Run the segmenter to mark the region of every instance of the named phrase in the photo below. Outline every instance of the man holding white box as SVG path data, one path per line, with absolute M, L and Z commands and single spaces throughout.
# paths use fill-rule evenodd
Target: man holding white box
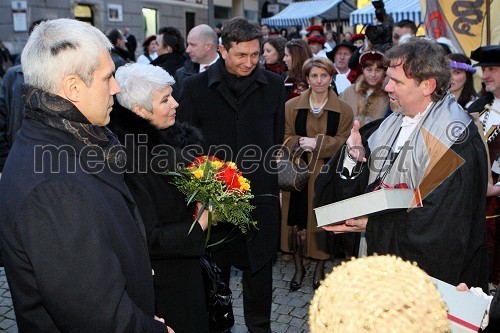
M 347 219 L 344 223 L 323 227 L 334 232 L 366 232 L 367 253 L 394 254 L 406 260 L 414 261 L 430 275 L 454 285 L 462 282 L 487 288 L 487 270 L 484 215 L 487 183 L 487 166 L 486 153 L 479 133 L 471 118 L 457 103 L 454 97 L 447 92 L 450 78 L 448 62 L 436 42 L 412 37 L 407 43 L 394 47 L 385 54 L 384 61 L 388 67 L 387 74 L 389 79 L 385 89 L 389 93 L 391 108 L 394 113 L 385 119 L 376 130 L 369 128 L 370 136 L 366 135 L 366 130 L 359 131 L 359 121 L 355 123 L 344 150 L 327 165 L 331 168 L 317 178 L 316 184 L 317 206 L 349 198 L 380 189 L 402 188 L 419 189 L 423 207 L 403 210 L 380 211 L 368 217 L 360 217 L 356 213 L 358 207 L 353 207 L 353 219 Z

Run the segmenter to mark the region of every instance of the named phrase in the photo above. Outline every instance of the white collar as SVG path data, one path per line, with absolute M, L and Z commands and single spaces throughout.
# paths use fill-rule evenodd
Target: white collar
M 211 62 L 207 64 L 200 63 L 200 68 L 199 66 L 200 70 L 200 73 L 205 71 L 205 66 L 209 66 L 216 62 L 219 58 L 219 54 L 217 52 L 217 55 L 215 59 Z
M 430 102 L 424 111 L 419 113 L 413 117 L 406 116 L 405 115 L 401 124 L 401 127 L 413 125 L 417 124 L 423 117 L 434 104 L 434 102 Z

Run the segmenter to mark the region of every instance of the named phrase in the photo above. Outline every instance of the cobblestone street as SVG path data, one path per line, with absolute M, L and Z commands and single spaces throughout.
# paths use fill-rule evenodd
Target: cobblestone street
M 287 262 L 281 260 L 281 255 L 277 254 L 277 259 L 273 267 L 273 299 L 272 314 L 271 318 L 272 322 L 272 332 L 281 333 L 308 332 L 307 316 L 309 303 L 313 296 L 312 277 L 314 270 L 315 264 L 313 261 L 307 268 L 307 272 L 302 285 L 302 289 L 296 292 L 289 292 L 289 285 L 294 273 L 294 268 L 293 261 Z M 18 331 L 16 324 L 12 301 L 3 266 L 0 270 L 0 331 L 8 333 L 17 333 Z M 233 269 L 230 287 L 233 292 L 234 302 L 233 306 L 235 318 L 235 325 L 232 330 L 233 333 L 240 333 L 247 332 L 244 322 L 241 276 L 241 270 Z M 332 268 L 332 262 L 327 262 L 325 266 L 325 273 L 330 272 Z

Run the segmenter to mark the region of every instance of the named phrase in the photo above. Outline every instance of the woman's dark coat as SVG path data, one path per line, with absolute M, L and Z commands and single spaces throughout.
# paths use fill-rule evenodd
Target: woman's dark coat
M 208 318 L 206 310 L 202 273 L 199 258 L 204 255 L 204 235 L 201 226 L 196 223 L 191 233 L 187 235 L 193 221 L 194 206 L 187 206 L 184 197 L 171 182 L 171 176 L 165 176 L 164 172 L 173 170 L 175 163 L 181 162 L 181 148 L 200 141 L 201 136 L 195 128 L 180 124 L 158 131 L 146 120 L 140 118 L 128 110 L 115 103 L 114 110 L 111 114 L 111 122 L 108 127 L 116 133 L 125 148 L 127 155 L 127 172 L 124 178 L 136 202 L 145 225 L 151 261 L 154 272 L 156 315 L 164 318 L 167 324 L 177 333 L 208 332 Z M 161 154 L 153 157 L 152 153 Z

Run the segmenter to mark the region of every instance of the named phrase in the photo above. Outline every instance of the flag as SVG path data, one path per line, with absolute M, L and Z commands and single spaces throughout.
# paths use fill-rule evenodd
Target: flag
M 486 1 L 490 1 L 490 12 L 494 13 L 494 7 L 498 7 L 500 0 L 420 0 L 422 12 L 424 19 L 427 35 L 433 38 L 445 37 L 451 40 L 459 52 L 466 54 L 465 55 L 470 56 L 471 51 L 481 46 L 481 44 L 486 38 Z

